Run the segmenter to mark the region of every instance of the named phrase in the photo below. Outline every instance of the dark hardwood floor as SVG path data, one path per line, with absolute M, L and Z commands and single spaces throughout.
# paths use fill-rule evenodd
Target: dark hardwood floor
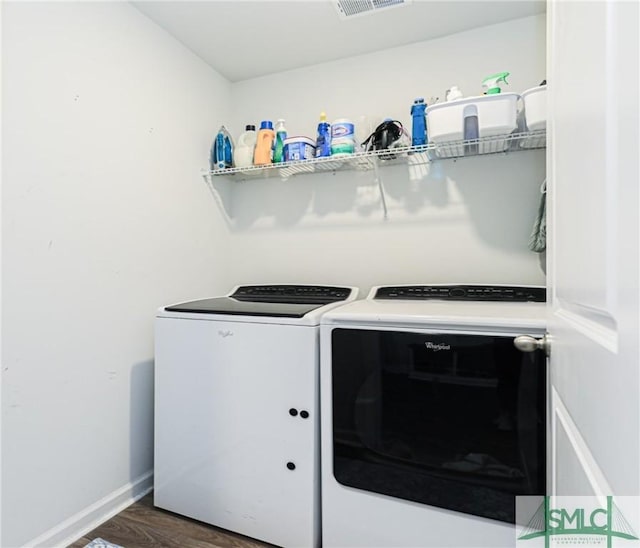
M 272 546 L 262 542 L 211 526 L 155 508 L 153 504 L 153 495 L 149 494 L 74 543 L 68 548 L 82 548 L 97 537 L 127 548 L 262 548 Z

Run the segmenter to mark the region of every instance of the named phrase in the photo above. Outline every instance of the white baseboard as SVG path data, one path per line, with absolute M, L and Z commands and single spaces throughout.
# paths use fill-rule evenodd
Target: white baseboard
M 26 544 L 25 546 L 31 548 L 64 548 L 73 543 L 151 491 L 153 487 L 153 471 L 149 471 L 131 482 L 118 489 Z

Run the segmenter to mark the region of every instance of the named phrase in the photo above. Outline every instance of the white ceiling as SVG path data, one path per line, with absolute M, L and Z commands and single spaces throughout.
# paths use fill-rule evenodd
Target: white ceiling
M 264 0 L 260 1 L 234 0 L 190 1 L 174 0 L 170 1 L 138 1 L 132 2 L 138 9 L 180 41 L 230 81 L 234 82 L 259 76 L 430 39 L 462 31 L 544 12 L 546 4 L 544 0 L 508 0 L 496 1 L 474 0 L 415 0 L 410 4 L 344 19 L 340 18 L 331 0 Z

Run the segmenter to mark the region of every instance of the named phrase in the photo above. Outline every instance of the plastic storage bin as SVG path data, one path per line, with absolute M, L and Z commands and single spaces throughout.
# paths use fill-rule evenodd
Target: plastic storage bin
M 510 134 L 518 128 L 517 119 L 517 104 L 520 96 L 515 93 L 502 93 L 498 94 L 460 99 L 445 103 L 434 104 L 427 108 L 427 117 L 428 137 L 430 141 L 438 145 L 437 154 L 441 157 L 454 157 L 477 152 L 481 154 L 486 153 L 504 151 L 509 147 L 509 143 L 506 139 L 484 143 L 480 142 L 477 146 L 451 142 Z
M 547 111 L 546 85 L 528 89 L 522 93 L 522 97 L 524 106 L 525 121 L 528 131 L 534 131 L 546 129 Z

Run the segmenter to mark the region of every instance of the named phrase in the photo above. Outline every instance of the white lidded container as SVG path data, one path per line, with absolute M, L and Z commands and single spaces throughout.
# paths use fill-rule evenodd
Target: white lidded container
M 517 93 L 500 93 L 490 95 L 466 98 L 432 105 L 427 108 L 427 124 L 429 141 L 436 144 L 510 134 L 518 129 L 517 118 L 517 104 L 520 97 Z M 439 156 L 444 157 L 465 156 L 465 145 L 461 143 L 440 145 L 437 152 Z M 487 143 L 480 143 L 476 151 L 481 154 L 485 153 L 503 151 L 508 148 L 509 142 L 505 139 Z
M 316 145 L 316 141 L 308 137 L 300 136 L 294 136 L 284 139 L 284 162 L 313 159 L 315 157 Z
M 524 106 L 525 120 L 526 126 L 529 131 L 546 130 L 547 110 L 547 96 L 546 92 L 547 86 L 543 85 L 526 90 L 522 93 L 522 97 Z

